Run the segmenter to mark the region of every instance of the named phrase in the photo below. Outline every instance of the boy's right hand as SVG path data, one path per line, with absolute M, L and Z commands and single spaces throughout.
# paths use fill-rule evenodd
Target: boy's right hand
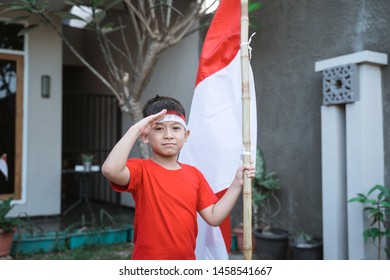
M 149 116 L 144 118 L 138 122 L 134 125 L 138 130 L 141 136 L 146 136 L 150 131 L 152 127 L 152 126 L 165 117 L 167 111 L 168 110 L 164 109 L 160 112 Z
M 121 139 L 114 147 L 110 153 L 102 166 L 102 171 L 104 176 L 109 180 L 121 186 L 125 186 L 128 184 L 131 175 L 129 170 L 126 166 L 127 159 L 132 148 L 138 137 L 147 135 L 150 131 L 153 125 L 162 119 L 165 115 L 167 111 L 165 109 L 160 112 L 156 114 L 146 117 L 138 122 L 132 126 L 130 128 Z

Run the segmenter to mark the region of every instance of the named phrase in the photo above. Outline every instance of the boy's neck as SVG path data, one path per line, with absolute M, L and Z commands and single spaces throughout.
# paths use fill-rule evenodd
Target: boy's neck
M 156 163 L 165 168 L 171 170 L 176 170 L 181 168 L 181 167 L 177 160 L 177 157 L 168 157 L 170 158 L 165 157 L 161 157 L 154 155 L 153 155 L 151 159 Z

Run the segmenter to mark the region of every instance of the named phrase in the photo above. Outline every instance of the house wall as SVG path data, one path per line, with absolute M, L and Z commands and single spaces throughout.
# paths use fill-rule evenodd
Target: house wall
M 282 205 L 282 212 L 275 220 L 276 224 L 293 232 L 303 230 L 322 236 L 321 136 L 322 74 L 315 72 L 314 65 L 316 61 L 365 50 L 370 50 L 389 54 L 390 48 L 388 27 L 390 19 L 386 16 L 390 10 L 390 3 L 385 0 L 372 1 L 368 0 L 330 0 L 326 1 L 314 0 L 263 0 L 261 8 L 252 23 L 258 26 L 257 33 L 253 38 L 251 45 L 253 49 L 251 63 L 255 77 L 258 111 L 258 143 L 264 151 L 268 171 L 275 171 L 280 177 L 282 186 L 279 195 Z M 388 85 L 390 81 L 388 66 L 382 69 L 383 87 L 383 96 L 385 159 L 385 170 L 389 170 L 390 133 L 388 120 L 390 116 L 390 97 Z M 384 175 L 386 185 L 390 184 L 390 175 L 387 171 Z
M 13 209 L 13 213 L 25 212 L 29 215 L 49 215 L 60 214 L 61 204 L 61 152 L 62 130 L 62 43 L 58 36 L 50 29 L 43 30 L 27 35 L 26 42 L 24 100 L 23 137 L 22 190 L 22 198 Z M 51 75 L 51 93 L 50 98 L 41 98 L 41 75 Z

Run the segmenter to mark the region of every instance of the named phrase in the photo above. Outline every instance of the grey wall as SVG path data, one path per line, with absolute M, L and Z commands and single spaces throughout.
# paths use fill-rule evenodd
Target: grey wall
M 321 171 L 321 121 L 320 110 L 322 99 L 322 74 L 314 72 L 314 65 L 316 61 L 365 50 L 389 53 L 390 44 L 389 33 L 390 19 L 387 15 L 390 11 L 390 2 L 386 0 L 326 0 L 261 0 L 262 8 L 256 13 L 257 19 L 251 21 L 259 26 L 252 41 L 253 55 L 251 63 L 255 77 L 258 111 L 258 143 L 264 151 L 268 169 L 279 174 L 282 185 L 279 195 L 283 209 L 277 220 L 277 224 L 292 231 L 307 230 L 321 237 L 322 231 Z M 390 81 L 388 67 L 383 67 L 384 96 L 384 129 L 386 162 L 386 170 L 389 170 L 389 147 L 390 133 L 388 120 L 390 112 L 390 101 L 388 85 Z M 385 182 L 389 185 L 390 175 L 385 173 Z

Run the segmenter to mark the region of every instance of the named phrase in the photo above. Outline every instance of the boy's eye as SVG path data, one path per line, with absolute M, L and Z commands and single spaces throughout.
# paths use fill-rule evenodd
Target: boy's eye
M 158 131 L 162 131 L 164 129 L 160 126 L 156 126 L 155 125 L 154 130 Z
M 181 126 L 174 126 L 173 129 L 176 130 L 181 130 Z

